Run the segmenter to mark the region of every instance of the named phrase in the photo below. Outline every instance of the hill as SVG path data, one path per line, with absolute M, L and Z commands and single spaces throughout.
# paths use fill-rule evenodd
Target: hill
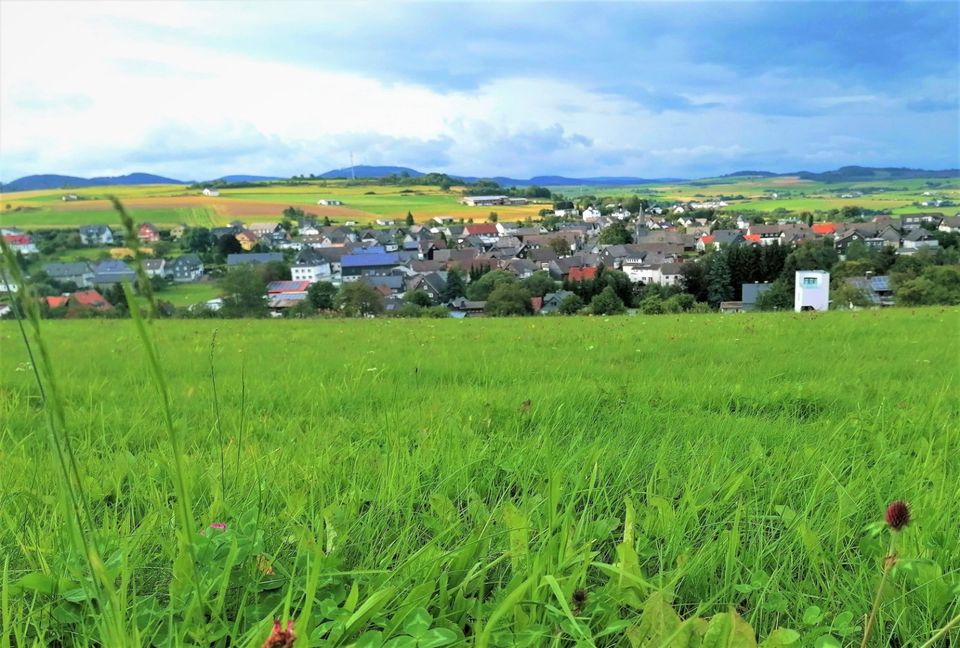
M 394 166 L 381 166 L 355 165 L 357 166 L 331 170 L 320 175 L 319 177 L 324 179 L 347 178 L 381 178 L 392 174 L 401 175 L 405 173 L 412 177 L 420 177 L 427 174 L 408 167 Z
M 101 186 L 165 184 L 189 184 L 187 182 L 147 173 L 133 173 L 119 176 L 86 178 L 71 176 L 51 174 L 32 175 L 23 177 L 3 185 L 1 189 L 5 192 L 31 191 L 36 190 L 77 188 Z
M 845 166 L 836 170 L 817 173 L 804 171 L 792 173 L 778 174 L 782 176 L 796 176 L 808 180 L 830 183 L 880 180 L 899 179 L 930 178 L 953 178 L 960 177 L 960 170 L 956 169 L 936 170 L 928 170 L 897 167 L 888 167 L 880 168 L 856 166 Z
M 248 175 L 239 174 L 235 175 L 227 175 L 211 181 L 211 182 L 215 182 L 219 181 L 224 182 L 265 182 L 283 180 L 283 178 L 274 176 Z

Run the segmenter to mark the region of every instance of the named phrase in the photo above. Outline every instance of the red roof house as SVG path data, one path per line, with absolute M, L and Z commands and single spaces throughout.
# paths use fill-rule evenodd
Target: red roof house
M 152 223 L 142 223 L 138 229 L 138 238 L 143 242 L 157 242 L 160 238 L 159 231 Z
M 587 266 L 583 267 L 571 267 L 568 274 L 568 280 L 573 282 L 596 279 L 597 273 L 597 268 Z
M 825 236 L 835 234 L 837 230 L 837 226 L 832 223 L 814 223 L 811 228 L 814 234 L 821 236 Z
M 49 296 L 44 298 L 45 301 L 48 307 L 53 308 L 60 308 L 66 306 L 69 298 L 66 296 Z
M 465 226 L 463 233 L 464 236 L 477 235 L 496 235 L 499 233 L 496 225 L 488 223 L 481 224 L 473 224 Z
M 69 308 L 76 309 L 82 309 L 87 308 L 102 312 L 112 310 L 113 306 L 96 290 L 85 290 L 73 293 L 69 298 L 67 303 Z

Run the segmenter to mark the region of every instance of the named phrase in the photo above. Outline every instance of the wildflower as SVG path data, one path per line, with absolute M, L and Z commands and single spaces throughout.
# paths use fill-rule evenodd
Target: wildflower
M 889 504 L 886 512 L 885 519 L 887 524 L 893 531 L 898 532 L 910 523 L 910 513 L 907 503 L 901 500 L 897 500 Z
M 209 525 L 209 527 L 215 529 L 223 531 L 227 530 L 227 526 L 226 523 L 220 522 L 214 522 Z
M 288 620 L 285 629 L 283 629 L 279 620 L 275 620 L 271 633 L 261 648 L 291 648 L 293 647 L 296 636 L 293 630 L 293 620 Z

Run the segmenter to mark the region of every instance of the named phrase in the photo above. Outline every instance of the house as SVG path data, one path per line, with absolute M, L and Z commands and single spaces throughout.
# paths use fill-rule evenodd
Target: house
M 817 236 L 833 236 L 837 232 L 837 228 L 836 224 L 830 223 L 814 223 L 811 227 L 812 232 Z
M 472 196 L 464 197 L 461 201 L 462 204 L 469 206 L 486 206 L 501 205 L 506 204 L 507 196 L 503 195 L 497 195 L 495 196 Z
M 68 304 L 69 296 L 48 296 L 43 298 L 43 301 L 49 309 L 65 308 Z
M 6 234 L 2 238 L 14 252 L 26 255 L 37 254 L 39 251 L 31 236 L 27 234 Z
M 863 277 L 853 277 L 845 279 L 846 283 L 860 290 L 870 303 L 876 306 L 885 307 L 894 305 L 893 287 L 889 276 L 883 275 L 875 276 L 869 273 Z
M 727 301 L 721 302 L 719 308 L 720 312 L 728 313 L 733 312 L 748 312 L 756 309 L 759 296 L 771 288 L 773 284 L 767 283 L 744 283 L 741 287 L 742 300 L 738 301 Z
M 218 197 L 220 194 L 218 190 L 213 188 L 203 188 L 202 195 L 210 197 Z
M 96 290 L 89 290 L 79 291 L 70 295 L 67 302 L 68 311 L 91 310 L 98 312 L 104 312 L 112 310 L 113 306 Z
M 367 275 L 361 276 L 358 280 L 368 284 L 376 289 L 386 297 L 393 295 L 398 295 L 404 293 L 404 277 L 397 275 L 391 275 Z
M 531 276 L 541 268 L 528 259 L 514 258 L 501 262 L 501 269 L 508 271 L 514 274 L 520 279 L 524 279 Z
M 396 224 L 396 222 L 394 219 L 380 218 L 375 221 L 378 226 L 392 226 Z
M 143 223 L 138 227 L 137 238 L 143 243 L 149 243 L 159 241 L 160 237 L 159 230 L 151 223 Z
M 446 282 L 445 278 L 435 271 L 430 273 L 416 276 L 406 283 L 408 290 L 421 290 L 427 293 L 436 302 L 440 301 L 446 288 Z
M 326 258 L 318 251 L 312 248 L 306 248 L 299 252 L 291 268 L 291 275 L 293 280 L 298 281 L 306 281 L 309 283 L 314 283 L 320 281 L 332 281 L 333 272 L 330 261 Z
M 98 263 L 93 269 L 94 276 L 92 280 L 93 285 L 98 286 L 108 286 L 119 283 L 126 282 L 134 282 L 136 279 L 136 273 L 125 262 L 116 260 L 109 260 Z
M 571 267 L 566 276 L 566 280 L 573 282 L 592 280 L 597 277 L 597 267 L 582 266 L 584 267 Z
M 266 291 L 268 296 L 284 293 L 306 293 L 310 286 L 310 282 L 306 281 L 280 280 L 271 282 L 267 284 Z
M 796 271 L 795 276 L 795 301 L 794 308 L 795 312 L 808 311 L 826 311 L 829 307 L 829 293 L 830 273 L 822 270 L 811 270 L 807 271 Z
M 567 297 L 574 294 L 572 292 L 564 290 L 558 290 L 560 291 L 551 292 L 544 295 L 538 312 L 541 314 L 550 314 L 558 312 L 559 307 L 562 301 Z
M 186 254 L 171 260 L 168 264 L 168 271 L 175 282 L 186 282 L 197 281 L 203 276 L 204 266 L 199 256 L 195 254 Z
M 77 194 L 73 193 L 67 193 L 69 194 L 62 195 L 61 198 L 62 201 L 77 201 L 79 198 Z
M 341 206 L 344 204 L 342 201 L 334 199 L 320 199 L 317 201 L 317 205 L 324 206 Z
M 925 248 L 938 248 L 939 242 L 933 235 L 933 234 L 924 228 L 920 227 L 909 231 L 902 239 L 901 244 L 903 251 L 914 251 Z
M 677 263 L 646 263 L 632 259 L 624 261 L 621 269 L 633 283 L 654 284 L 668 286 L 672 286 L 679 283 L 681 276 L 680 272 L 681 264 Z
M 382 252 L 383 253 L 363 253 L 344 255 L 341 260 L 341 268 L 342 282 L 357 281 L 361 276 L 380 276 L 388 274 L 392 268 L 403 264 L 398 254 Z
M 467 300 L 464 296 L 451 301 L 449 304 L 451 311 L 451 317 L 459 318 L 472 317 L 483 317 L 486 301 L 475 301 Z
M 158 277 L 165 278 L 169 273 L 166 260 L 162 259 L 147 259 L 142 262 L 146 275 L 152 278 Z
M 182 238 L 188 228 L 186 224 L 180 224 L 173 226 L 170 230 L 170 235 L 174 240 L 178 240 Z
M 282 232 L 284 237 L 286 236 L 285 230 L 281 227 L 279 223 L 273 222 L 253 222 L 246 229 L 248 230 L 260 238 L 267 237 L 271 237 Z
M 51 263 L 43 265 L 41 269 L 52 280 L 63 283 L 71 282 L 80 288 L 86 288 L 92 285 L 94 274 L 88 263 L 84 262 L 76 262 L 74 263 Z
M 471 237 L 477 237 L 483 245 L 494 245 L 500 237 L 500 233 L 495 224 L 489 223 L 483 223 L 481 224 L 472 224 L 465 226 L 462 235 L 461 240 L 465 240 Z
M 80 226 L 79 231 L 81 242 L 85 245 L 110 245 L 114 244 L 115 240 L 113 233 L 110 227 L 106 225 L 92 225 L 90 226 Z
M 944 217 L 938 227 L 938 230 L 943 232 L 952 233 L 960 232 L 960 215 L 949 217 Z
M 253 232 L 247 229 L 243 229 L 234 234 L 234 236 L 244 250 L 247 251 L 251 250 L 259 241 L 259 237 Z
M 752 239 L 764 245 L 770 245 L 776 242 L 778 243 L 782 242 L 783 229 L 778 225 L 751 224 L 744 239 L 749 241 L 751 236 L 756 238 Z M 720 230 L 723 231 L 735 231 L 733 230 Z
M 439 225 L 445 225 L 451 223 L 455 221 L 454 217 L 450 216 L 435 216 L 432 220 Z
M 597 208 L 592 205 L 583 211 L 582 216 L 582 220 L 585 222 L 591 223 L 599 221 L 601 219 L 602 215 L 601 211 Z
M 275 253 L 251 253 L 227 254 L 227 266 L 233 266 L 252 264 L 262 264 L 274 262 L 283 262 L 283 254 L 274 252 Z
M 928 225 L 937 228 L 943 220 L 942 214 L 938 213 L 913 213 L 911 214 L 903 214 L 900 219 L 901 227 L 903 230 L 907 231 L 923 227 L 924 225 Z

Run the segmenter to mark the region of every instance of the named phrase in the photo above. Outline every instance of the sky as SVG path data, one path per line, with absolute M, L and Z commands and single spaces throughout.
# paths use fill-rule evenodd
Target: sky
M 355 164 L 395 165 L 474 176 L 578 176 L 702 177 L 747 169 L 776 171 L 825 170 L 849 164 L 937 169 L 960 167 L 960 2 L 702 2 L 698 3 L 330 2 L 321 3 L 33 2 L 0 0 L 0 180 L 43 172 L 87 176 L 150 172 L 181 179 L 206 180 L 229 174 L 289 175 L 316 173 Z

